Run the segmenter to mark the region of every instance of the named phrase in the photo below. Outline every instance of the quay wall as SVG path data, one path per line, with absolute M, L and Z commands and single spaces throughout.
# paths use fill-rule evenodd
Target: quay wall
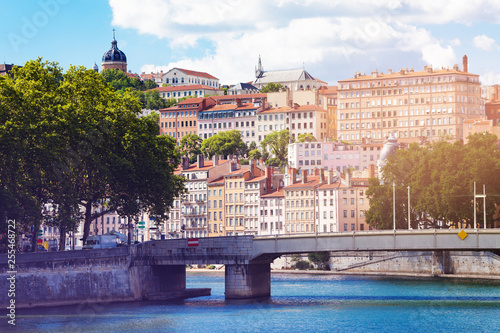
M 398 252 L 371 251 L 364 252 L 331 252 L 329 264 L 332 273 L 336 272 L 348 274 L 353 273 L 361 274 L 366 273 L 374 274 L 379 273 L 388 274 L 392 273 L 412 275 L 413 274 L 442 274 L 475 277 L 473 276 L 500 278 L 500 257 L 492 252 L 482 251 L 405 251 Z M 275 260 L 271 266 L 274 269 L 286 269 L 291 268 L 293 264 L 292 257 L 287 255 Z M 301 255 L 302 260 L 307 260 L 307 255 Z
M 24 253 L 16 255 L 15 297 L 8 296 L 11 285 L 7 279 L 11 276 L 6 256 L 1 256 L 0 261 L 0 306 L 6 306 L 13 297 L 17 308 L 60 305 L 139 300 L 147 296 L 148 289 L 154 281 L 151 266 L 143 266 L 131 267 L 131 259 L 130 252 L 132 248 L 124 247 L 112 249 L 68 251 L 62 252 Z

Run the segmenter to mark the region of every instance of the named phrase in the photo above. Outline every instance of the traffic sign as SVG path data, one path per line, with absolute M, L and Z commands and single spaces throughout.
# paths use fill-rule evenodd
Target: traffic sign
M 196 238 L 191 238 L 193 239 L 188 239 L 188 247 L 197 247 L 199 244 L 199 240 Z

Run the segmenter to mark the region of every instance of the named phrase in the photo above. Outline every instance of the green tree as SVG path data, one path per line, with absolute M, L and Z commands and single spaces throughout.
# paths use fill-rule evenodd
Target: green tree
M 323 252 L 317 252 L 309 253 L 308 256 L 309 261 L 313 263 L 319 267 L 317 268 L 324 270 L 328 270 L 329 268 L 328 264 L 330 259 L 330 253 L 326 251 L 321 251 Z
M 202 140 L 198 135 L 194 134 L 190 134 L 184 136 L 181 140 L 179 148 L 182 156 L 188 156 L 190 163 L 196 162 L 198 154 L 202 154 L 201 148 Z
M 231 130 L 229 131 L 221 132 L 207 139 L 203 140 L 201 146 L 201 150 L 205 156 L 210 158 L 215 155 L 221 155 L 225 156 L 232 155 L 241 155 L 247 149 L 246 145 L 242 140 L 240 131 L 236 130 Z
M 310 133 L 302 133 L 297 136 L 297 142 L 313 142 L 317 141 L 315 137 Z
M 252 159 L 259 160 L 261 157 L 262 159 L 262 153 L 257 149 L 252 149 L 254 150 L 250 150 L 248 154 L 250 156 L 248 157 Z
M 275 83 L 271 82 L 272 83 L 269 83 L 263 87 L 262 87 L 261 91 L 262 93 L 279 92 L 280 90 L 284 90 L 287 89 L 283 85 L 279 83 Z
M 261 141 L 261 145 L 264 149 L 269 148 L 274 157 L 265 160 L 267 166 L 283 167 L 287 165 L 288 155 L 288 144 L 294 141 L 287 129 L 279 131 L 274 131 L 267 135 L 263 141 Z
M 55 134 L 58 120 L 55 113 L 60 109 L 57 93 L 58 87 L 63 78 L 62 69 L 55 63 L 44 62 L 40 58 L 34 61 L 29 61 L 21 68 L 13 68 L 11 76 L 0 77 L 0 196 L 1 230 L 5 232 L 7 219 L 15 219 L 19 231 L 27 233 L 33 227 L 32 250 L 36 252 L 37 234 L 42 220 L 47 220 L 51 214 L 44 208 L 51 202 L 51 191 L 57 185 L 54 172 L 50 166 L 51 161 L 58 157 L 57 153 L 60 149 L 60 141 Z

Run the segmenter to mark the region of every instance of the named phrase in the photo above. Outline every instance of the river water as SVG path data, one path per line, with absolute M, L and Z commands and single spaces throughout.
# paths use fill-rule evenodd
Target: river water
M 188 272 L 187 288 L 212 288 L 212 296 L 170 303 L 166 302 L 105 303 L 38 309 L 17 310 L 16 331 L 31 332 L 236 332 L 500 332 L 500 282 L 494 281 L 373 277 L 296 274 L 272 274 L 272 298 L 265 300 L 241 301 L 224 301 L 224 273 L 197 273 Z M 11 330 L 4 317 L 0 326 L 0 331 Z

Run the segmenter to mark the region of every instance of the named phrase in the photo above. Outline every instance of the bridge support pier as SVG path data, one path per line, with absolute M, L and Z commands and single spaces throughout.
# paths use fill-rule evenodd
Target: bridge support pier
M 225 299 L 241 299 L 263 297 L 270 297 L 271 293 L 271 274 L 270 263 L 266 263 L 262 264 L 243 264 L 225 265 Z

